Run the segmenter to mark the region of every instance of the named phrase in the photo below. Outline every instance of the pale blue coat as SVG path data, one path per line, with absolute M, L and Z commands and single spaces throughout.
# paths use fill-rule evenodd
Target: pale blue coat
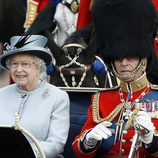
M 44 81 L 37 89 L 33 90 L 35 91 L 28 92 L 20 90 L 16 84 L 10 85 L 0 89 L 0 125 L 15 125 L 14 114 L 19 111 L 21 117 L 20 120 L 20 125 L 33 134 L 40 144 L 44 151 L 46 158 L 55 158 L 58 154 L 63 152 L 63 149 L 67 139 L 69 128 L 69 98 L 67 93 L 52 85 Z M 26 103 L 21 104 L 22 100 Z

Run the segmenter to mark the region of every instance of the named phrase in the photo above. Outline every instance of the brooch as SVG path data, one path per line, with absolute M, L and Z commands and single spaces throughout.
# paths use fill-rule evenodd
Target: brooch
M 50 96 L 49 91 L 49 89 L 46 89 L 42 94 L 42 99 L 45 99 Z

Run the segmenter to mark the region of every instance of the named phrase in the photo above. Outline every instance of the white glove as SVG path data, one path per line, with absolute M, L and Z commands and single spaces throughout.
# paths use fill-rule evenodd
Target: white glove
M 107 127 L 111 126 L 113 124 L 110 122 L 105 121 L 97 125 L 88 133 L 87 134 L 85 138 L 85 144 L 89 146 L 94 146 L 98 143 L 97 142 L 103 139 L 107 139 L 112 136 L 112 134 L 111 129 L 110 131 Z
M 136 128 L 136 129 L 140 134 L 140 140 L 146 144 L 148 144 L 152 142 L 153 138 L 153 136 L 155 128 L 152 122 L 151 123 L 151 118 L 148 114 L 147 112 L 143 111 L 139 111 L 136 116 L 134 121 L 134 125 Z

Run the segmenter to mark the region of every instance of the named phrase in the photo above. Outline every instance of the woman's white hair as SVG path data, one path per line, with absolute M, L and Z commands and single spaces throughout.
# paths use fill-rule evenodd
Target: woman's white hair
M 34 56 L 35 63 L 40 70 L 40 74 L 39 77 L 41 79 L 46 79 L 47 76 L 46 71 L 46 63 L 40 58 L 36 56 Z

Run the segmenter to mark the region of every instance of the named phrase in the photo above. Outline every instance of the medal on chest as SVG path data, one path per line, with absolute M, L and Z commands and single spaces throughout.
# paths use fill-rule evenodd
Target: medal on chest
M 133 118 L 137 113 L 140 110 L 141 106 L 141 105 L 136 108 L 136 106 L 135 105 L 140 102 L 140 101 L 148 92 L 150 86 L 147 86 L 141 94 L 135 99 L 133 99 L 133 95 L 131 91 L 128 93 L 126 99 L 124 99 L 122 88 L 121 86 L 119 90 L 120 99 L 123 105 L 123 107 L 120 113 L 119 119 L 118 120 L 116 124 L 115 140 L 115 144 L 118 139 L 120 142 L 122 135 L 124 129 L 127 131 L 127 129 L 131 127 L 133 124 L 133 119 L 135 118 Z M 127 122 L 125 126 L 126 127 L 124 127 L 124 123 Z M 132 102 L 130 101 L 131 99 L 132 101 Z

